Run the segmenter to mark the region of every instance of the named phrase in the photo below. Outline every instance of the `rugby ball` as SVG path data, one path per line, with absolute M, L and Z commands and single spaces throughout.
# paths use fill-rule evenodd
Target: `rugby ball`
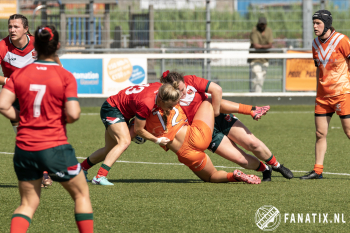
M 142 144 L 146 142 L 146 141 L 147 140 L 142 137 L 138 135 L 132 140 L 132 141 L 136 143 L 137 144 Z

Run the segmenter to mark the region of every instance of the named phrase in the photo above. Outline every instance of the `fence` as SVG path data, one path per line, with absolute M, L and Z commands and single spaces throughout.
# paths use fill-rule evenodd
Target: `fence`
M 149 6 L 153 4 L 154 12 L 154 48 L 165 47 L 169 48 L 180 47 L 190 47 L 203 48 L 206 41 L 206 0 L 166 0 L 162 1 L 156 0 L 118 0 L 111 4 L 109 9 L 110 17 L 108 27 L 104 27 L 103 23 L 97 32 L 109 34 L 105 38 L 101 38 L 102 47 L 106 48 L 115 42 L 122 47 L 129 47 L 131 35 L 135 32 L 130 27 L 129 5 L 133 8 L 131 12 L 140 14 L 149 12 Z M 267 16 L 268 26 L 272 29 L 274 37 L 274 48 L 303 48 L 303 17 L 302 0 L 268 0 L 264 1 L 252 0 L 210 0 L 210 33 L 211 41 L 224 42 L 235 42 L 248 41 L 251 30 L 256 24 L 259 16 Z M 324 6 L 332 12 L 333 18 L 333 26 L 340 32 L 350 36 L 350 27 L 348 14 L 349 0 L 328 0 Z M 65 8 L 65 13 L 70 15 L 79 14 L 90 14 L 85 4 L 68 4 Z M 27 0 L 20 0 L 21 12 L 27 16 L 32 27 L 33 11 Z M 48 1 L 52 3 L 46 10 L 48 15 L 60 15 L 59 5 L 54 1 Z M 1 27 L 0 38 L 7 36 L 7 20 L 3 18 L 0 22 Z M 320 9 L 322 0 L 313 0 L 313 11 Z M 93 14 L 104 14 L 104 9 L 98 3 Z M 37 16 L 34 23 L 35 27 L 41 24 L 40 16 L 41 12 L 37 12 Z M 121 28 L 121 37 L 114 38 L 117 27 Z M 69 23 L 68 19 L 66 23 L 73 31 L 74 25 L 73 19 Z M 71 40 L 78 39 L 78 34 L 74 37 L 72 32 L 67 34 L 67 38 L 70 34 Z M 57 16 L 51 23 L 59 25 Z M 99 28 L 99 18 L 95 28 Z M 97 39 L 101 37 L 95 34 Z M 82 41 L 85 36 L 81 35 Z M 75 3 L 80 1 L 70 1 Z
M 300 90 L 304 90 L 304 82 L 311 82 L 311 90 L 305 91 L 314 91 L 316 87 L 316 79 L 313 73 L 315 70 L 315 66 L 302 67 L 303 70 L 312 69 L 307 75 L 298 74 L 294 69 L 299 69 L 298 64 L 288 62 L 293 61 L 301 61 L 300 63 L 305 64 L 309 62 L 313 63 L 312 57 L 311 53 L 293 53 L 249 54 L 244 55 L 224 54 L 180 54 L 176 53 L 164 54 L 157 54 L 154 53 L 150 54 L 66 54 L 60 57 L 64 67 L 74 74 L 78 82 L 78 90 L 80 94 L 100 94 L 111 95 L 126 87 L 137 84 L 157 82 L 164 70 L 175 70 L 186 75 L 196 75 L 207 79 L 208 60 L 211 60 L 210 75 L 209 79 L 219 84 L 225 93 L 242 92 L 249 92 L 251 79 L 249 73 L 250 66 L 247 62 L 247 58 L 269 58 L 270 65 L 267 72 L 267 77 L 264 84 L 263 92 L 285 92 L 299 86 Z M 95 92 L 91 92 L 94 88 Z

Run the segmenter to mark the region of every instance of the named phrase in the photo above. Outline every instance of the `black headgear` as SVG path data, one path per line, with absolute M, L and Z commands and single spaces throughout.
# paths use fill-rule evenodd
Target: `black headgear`
M 327 10 L 320 10 L 316 12 L 315 12 L 313 16 L 313 20 L 316 19 L 317 19 L 321 20 L 324 24 L 324 30 L 322 34 L 319 36 L 323 36 L 328 30 L 332 25 L 332 17 L 331 12 L 330 12 Z

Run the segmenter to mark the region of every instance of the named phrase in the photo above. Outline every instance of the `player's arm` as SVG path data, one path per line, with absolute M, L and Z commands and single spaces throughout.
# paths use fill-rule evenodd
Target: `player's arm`
M 81 110 L 80 107 L 78 100 L 70 100 L 68 97 L 68 101 L 65 103 L 65 107 L 66 119 L 67 123 L 72 123 L 78 120 L 79 119 Z
M 214 116 L 216 117 L 220 115 L 220 107 L 222 99 L 222 89 L 218 84 L 211 82 L 210 81 L 209 87 L 207 92 L 211 94 L 212 102 L 211 100 L 214 111 Z
M 9 78 L 1 76 L 0 77 L 0 85 L 2 85 L 6 84 L 6 83 L 9 79 Z
M 158 138 L 153 135 L 146 130 L 145 128 L 146 124 L 146 120 L 142 119 L 139 119 L 136 115 L 135 119 L 135 123 L 134 128 L 135 133 L 145 139 L 153 142 L 162 146 L 165 146 L 170 141 L 169 139 L 164 137 Z
M 4 87 L 0 93 L 0 113 L 2 114 L 9 119 L 13 121 L 19 121 L 19 111 L 12 106 L 12 105 L 16 98 L 16 95 L 12 92 L 9 90 L 5 88 Z
M 317 80 L 316 85 L 317 83 L 316 92 L 318 90 L 318 86 L 319 76 L 320 72 L 319 67 L 317 67 L 316 72 L 316 78 Z

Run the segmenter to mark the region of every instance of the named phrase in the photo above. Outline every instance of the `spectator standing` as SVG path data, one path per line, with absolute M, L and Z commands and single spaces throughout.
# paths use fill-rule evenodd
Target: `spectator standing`
M 251 44 L 250 48 L 256 49 L 258 51 L 252 51 L 249 53 L 268 53 L 266 49 L 272 48 L 273 37 L 271 28 L 267 27 L 267 21 L 265 17 L 260 17 L 257 25 L 253 29 L 250 35 L 250 40 Z M 262 92 L 263 86 L 267 71 L 268 65 L 269 67 L 268 59 L 264 58 L 258 59 L 248 59 L 248 63 L 250 64 L 250 92 Z

